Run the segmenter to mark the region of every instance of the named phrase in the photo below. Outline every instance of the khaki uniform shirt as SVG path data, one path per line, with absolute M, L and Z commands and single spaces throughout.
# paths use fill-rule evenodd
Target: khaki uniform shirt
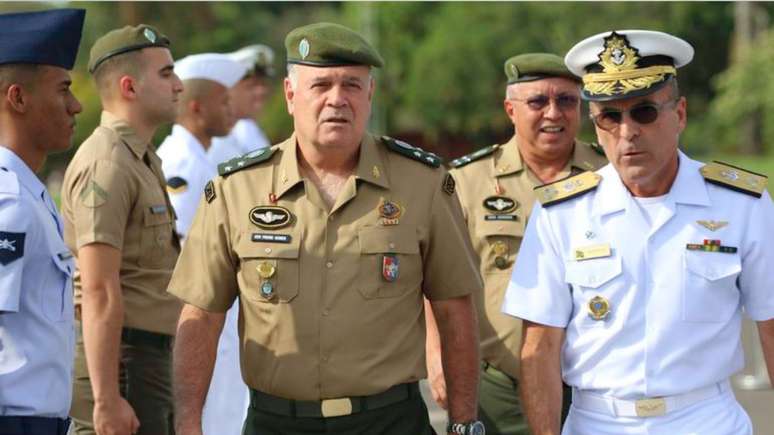
M 388 149 L 382 141 L 366 135 L 361 147 L 357 167 L 342 189 L 330 212 L 314 184 L 299 174 L 295 136 L 275 147 L 271 159 L 216 179 L 200 205 L 168 290 L 186 302 L 209 311 L 225 312 L 238 296 L 240 307 L 241 372 L 248 386 L 269 394 L 296 400 L 307 400 L 376 394 L 398 384 L 425 378 L 425 335 L 423 296 L 436 300 L 459 297 L 481 291 L 482 285 L 456 196 L 443 190 L 446 173 Z
M 103 243 L 121 250 L 120 282 L 124 299 L 124 326 L 170 335 L 174 334 L 182 303 L 165 291 L 180 250 L 179 241 L 174 232 L 174 213 L 167 196 L 160 161 L 152 146 L 139 140 L 129 125 L 107 112 L 103 112 L 101 124 L 80 147 L 66 170 L 62 192 L 62 212 L 65 225 L 65 241 L 74 254 L 83 246 L 93 243 Z M 81 289 L 79 272 L 75 274 L 75 303 L 80 304 Z
M 510 141 L 497 147 L 493 153 L 450 171 L 457 182 L 457 193 L 461 202 L 474 248 L 480 258 L 480 271 L 485 283 L 485 290 L 477 300 L 479 315 L 481 358 L 514 378 L 518 376 L 519 366 L 518 359 L 521 343 L 521 321 L 501 312 L 504 295 L 535 198 L 533 188 L 543 184 L 522 161 L 515 136 Z M 607 163 L 606 159 L 586 144 L 578 142 L 567 165 L 559 176 L 561 178 L 587 170 L 595 170 Z M 515 202 L 513 210 L 497 210 L 507 205 L 509 199 Z M 503 202 L 497 203 L 497 197 L 504 197 Z

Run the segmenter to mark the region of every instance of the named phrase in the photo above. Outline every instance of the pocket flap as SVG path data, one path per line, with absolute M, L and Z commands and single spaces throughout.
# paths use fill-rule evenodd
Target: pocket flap
M 158 205 L 156 206 L 146 206 L 144 210 L 144 219 L 143 221 L 145 226 L 152 226 L 159 225 L 171 222 L 172 218 L 166 205 Z
M 741 272 L 741 262 L 738 254 L 734 254 L 714 252 L 692 251 L 686 251 L 685 260 L 686 267 L 692 272 L 709 280 L 713 281 L 737 274 Z
M 384 227 L 371 227 L 361 228 L 358 234 L 360 246 L 360 252 L 366 254 L 388 253 L 409 254 L 419 254 L 419 246 L 416 231 L 413 227 L 403 226 L 386 226 Z
M 260 233 L 249 232 L 245 232 L 236 246 L 236 253 L 241 258 L 264 258 L 297 259 L 299 256 L 299 250 L 300 244 L 298 235 L 276 234 L 271 235 L 283 237 L 277 237 L 277 241 L 263 241 L 264 237 L 253 237 Z
M 597 258 L 583 261 L 567 260 L 566 265 L 565 278 L 566 282 L 580 286 L 592 288 L 596 288 L 601 286 L 621 274 L 622 270 L 621 262 L 621 258 L 617 256 L 610 256 L 612 257 Z
M 517 220 L 509 221 L 505 220 L 493 221 L 485 221 L 477 223 L 477 233 L 482 236 L 488 237 L 493 236 L 523 237 L 524 231 L 524 223 L 519 216 Z

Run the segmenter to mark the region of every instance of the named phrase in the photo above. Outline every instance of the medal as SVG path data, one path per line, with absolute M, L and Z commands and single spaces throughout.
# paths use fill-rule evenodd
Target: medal
M 266 281 L 261 284 L 260 292 L 261 290 L 261 295 L 266 299 L 271 299 L 274 295 L 274 290 L 273 285 L 270 281 Z
M 599 295 L 592 298 L 588 303 L 588 307 L 589 315 L 595 320 L 605 320 L 610 312 L 610 305 L 607 299 Z
M 275 275 L 276 269 L 272 263 L 264 261 L 259 264 L 256 268 L 258 273 L 260 277 L 264 279 L 268 279 Z
M 495 259 L 495 266 L 499 269 L 507 269 L 508 265 L 508 263 L 505 257 L 501 256 L 497 256 Z

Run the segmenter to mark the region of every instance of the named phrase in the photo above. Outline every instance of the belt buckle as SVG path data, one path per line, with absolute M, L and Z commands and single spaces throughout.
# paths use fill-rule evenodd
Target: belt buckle
M 649 399 L 643 399 L 635 401 L 635 409 L 638 417 L 648 417 L 661 416 L 666 414 L 666 402 L 664 398 L 653 398 Z
M 339 398 L 337 399 L 328 399 L 322 400 L 321 407 L 321 412 L 323 417 L 334 417 L 350 415 L 353 409 L 351 399 L 349 398 Z

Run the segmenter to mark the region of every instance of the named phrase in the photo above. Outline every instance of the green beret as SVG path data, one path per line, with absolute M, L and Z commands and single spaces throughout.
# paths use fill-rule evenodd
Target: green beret
M 109 32 L 97 40 L 91 48 L 88 66 L 89 72 L 94 73 L 98 66 L 111 57 L 132 51 L 142 49 L 148 47 L 160 47 L 169 48 L 170 44 L 169 39 L 155 28 L 146 24 L 141 24 L 137 26 L 126 26 L 122 28 L 113 30 Z
M 377 51 L 359 34 L 341 25 L 322 22 L 296 28 L 287 35 L 285 42 L 288 63 L 321 67 L 353 65 L 362 65 L 378 67 L 383 66 L 383 60 Z
M 532 81 L 552 77 L 558 77 L 567 78 L 578 82 L 581 80 L 571 73 L 567 68 L 562 58 L 556 55 L 548 53 L 528 53 L 512 57 L 505 62 L 504 68 L 509 84 Z

